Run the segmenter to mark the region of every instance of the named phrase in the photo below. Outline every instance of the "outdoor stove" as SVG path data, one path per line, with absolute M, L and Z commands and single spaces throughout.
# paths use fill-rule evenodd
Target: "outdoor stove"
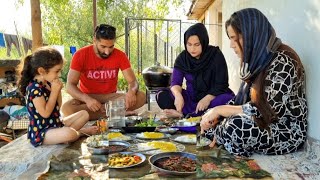
M 143 77 L 146 87 L 146 93 L 148 106 L 148 110 L 150 110 L 150 104 L 151 94 L 156 94 L 158 91 L 162 89 L 170 86 L 172 71 L 172 69 L 168 67 L 164 66 L 162 66 L 158 63 L 159 64 L 144 69 L 142 73 Z

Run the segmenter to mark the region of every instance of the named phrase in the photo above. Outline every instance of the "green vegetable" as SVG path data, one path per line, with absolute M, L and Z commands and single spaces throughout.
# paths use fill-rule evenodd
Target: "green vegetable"
M 155 127 L 159 125 L 153 121 L 155 120 L 151 119 L 147 119 L 149 120 L 142 122 L 135 125 L 137 127 Z

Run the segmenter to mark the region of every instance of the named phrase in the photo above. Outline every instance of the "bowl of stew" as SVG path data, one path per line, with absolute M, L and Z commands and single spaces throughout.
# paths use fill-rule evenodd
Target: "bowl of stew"
M 105 141 L 101 140 L 103 141 L 97 141 L 97 143 L 95 144 L 87 144 L 88 150 L 91 154 L 95 154 L 99 155 L 104 154 L 109 154 L 123 151 L 127 150 L 130 146 L 131 144 L 125 141 Z
M 163 174 L 174 175 L 185 176 L 192 175 L 196 173 L 196 155 L 191 153 L 181 152 L 162 152 L 164 153 L 160 153 L 150 156 L 149 161 L 149 162 L 153 168 L 154 168 L 159 172 Z

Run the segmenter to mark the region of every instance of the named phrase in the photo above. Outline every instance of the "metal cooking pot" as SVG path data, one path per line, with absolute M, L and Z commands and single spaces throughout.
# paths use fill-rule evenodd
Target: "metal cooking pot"
M 172 69 L 166 66 L 162 66 L 158 64 L 147 68 L 142 71 L 143 78 L 146 86 L 149 87 L 166 87 L 170 86 L 172 71 Z

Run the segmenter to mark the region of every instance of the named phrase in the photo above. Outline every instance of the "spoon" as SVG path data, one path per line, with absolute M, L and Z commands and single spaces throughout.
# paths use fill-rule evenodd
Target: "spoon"
M 194 111 L 190 113 L 189 113 L 184 116 L 184 119 L 186 119 L 190 118 L 192 114 L 195 114 L 195 111 Z
M 130 154 L 135 153 L 141 153 L 151 151 L 158 150 L 161 148 L 151 148 L 153 149 L 141 150 L 135 151 L 130 153 Z
M 91 135 L 83 132 L 80 132 L 80 133 L 89 137 L 93 135 Z

